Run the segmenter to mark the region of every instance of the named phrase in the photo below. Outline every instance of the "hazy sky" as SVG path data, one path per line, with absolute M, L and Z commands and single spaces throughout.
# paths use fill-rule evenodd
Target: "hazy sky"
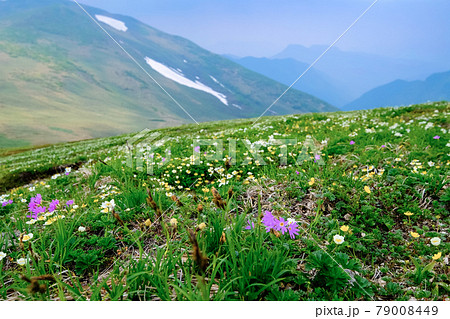
M 227 53 L 242 56 L 271 56 L 281 51 L 289 44 L 301 44 L 307 46 L 318 44 L 331 44 L 374 0 L 189 0 L 80 0 L 80 2 L 112 12 L 132 16 L 162 31 L 182 36 L 213 52 L 221 54 Z M 430 61 L 439 61 L 450 66 L 450 0 L 380 0 L 367 14 L 337 45 L 340 49 L 374 53 L 391 56 L 415 58 Z

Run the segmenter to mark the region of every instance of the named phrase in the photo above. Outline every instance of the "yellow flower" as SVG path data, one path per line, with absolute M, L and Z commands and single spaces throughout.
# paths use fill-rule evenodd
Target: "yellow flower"
M 369 194 L 371 193 L 371 191 L 369 187 L 368 186 L 364 186 L 364 191 Z
M 202 230 L 206 227 L 206 224 L 204 223 L 202 223 L 198 225 L 198 227 L 201 231 Z
M 146 225 L 144 226 L 150 227 L 152 224 L 150 219 L 147 219 L 144 224 Z
M 437 259 L 441 258 L 442 254 L 441 252 L 436 253 L 438 254 L 433 255 L 432 259 L 435 260 L 439 260 Z
M 344 225 L 340 227 L 340 230 L 344 231 L 342 232 L 347 232 L 349 229 L 349 227 L 345 225 Z
M 414 214 L 409 211 L 406 212 L 403 214 L 407 216 L 411 216 Z
M 411 231 L 410 233 L 413 238 L 417 238 L 421 236 L 416 232 L 413 232 Z
M 312 177 L 308 183 L 311 187 L 315 182 L 315 179 L 313 178 Z

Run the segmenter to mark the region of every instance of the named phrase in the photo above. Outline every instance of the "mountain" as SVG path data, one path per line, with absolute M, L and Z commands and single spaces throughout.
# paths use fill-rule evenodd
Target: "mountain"
M 359 52 L 355 52 L 343 51 L 333 46 L 315 65 L 314 68 L 326 74 L 331 82 L 341 88 L 342 92 L 346 99 L 345 104 L 336 104 L 339 106 L 349 103 L 371 89 L 400 78 L 407 80 L 416 80 L 423 79 L 429 74 L 443 71 L 440 65 L 427 62 L 405 59 L 394 58 Z M 328 47 L 317 45 L 309 48 L 301 45 L 289 45 L 280 53 L 271 58 L 280 59 L 292 58 L 302 62 L 310 64 L 322 54 Z
M 29 144 L 51 143 L 114 135 L 146 128 L 151 129 L 188 123 L 192 123 L 192 119 L 148 76 L 72 1 L 50 0 L 0 0 L 0 108 L 2 112 L 0 119 L 0 146 L 19 146 Z M 97 8 L 85 7 L 89 14 L 123 46 L 146 72 L 165 88 L 195 120 L 200 121 L 253 117 L 257 117 L 285 90 L 286 86 L 247 69 L 221 56 L 214 54 L 183 38 L 167 34 L 126 16 L 112 14 Z M 333 106 L 308 94 L 291 89 L 266 115 L 337 110 Z
M 253 71 L 257 72 L 286 85 L 291 85 L 310 65 L 291 58 L 281 59 L 277 59 L 249 57 L 240 58 L 235 56 L 226 55 L 226 57 Z M 347 100 L 342 88 L 324 73 L 312 68 L 292 87 L 315 96 L 329 103 L 337 106 L 344 105 Z
M 430 76 L 424 81 L 411 81 L 397 80 L 371 90 L 364 94 L 359 98 L 345 106 L 345 110 L 365 109 L 388 106 L 397 106 L 423 103 L 429 101 L 435 101 L 450 100 L 450 71 L 448 72 L 437 73 Z

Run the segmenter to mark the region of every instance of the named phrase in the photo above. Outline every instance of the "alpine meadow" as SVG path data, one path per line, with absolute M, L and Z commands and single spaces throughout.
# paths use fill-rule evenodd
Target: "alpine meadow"
M 345 97 L 342 87 L 324 72 L 300 61 L 218 55 L 180 36 L 166 33 L 134 18 L 67 0 L 0 0 L 0 300 L 7 301 L 406 301 L 407 315 L 434 315 L 438 308 L 411 302 L 449 301 L 450 143 L 450 103 L 433 97 L 442 96 L 448 85 L 444 72 L 437 80 L 403 82 L 402 91 L 391 83 L 371 90 L 359 99 Z M 306 93 L 288 77 L 308 68 L 312 70 Z M 362 107 L 354 111 L 341 111 L 326 99 Z M 369 105 L 372 100 L 388 106 Z M 345 51 L 333 50 L 345 57 Z

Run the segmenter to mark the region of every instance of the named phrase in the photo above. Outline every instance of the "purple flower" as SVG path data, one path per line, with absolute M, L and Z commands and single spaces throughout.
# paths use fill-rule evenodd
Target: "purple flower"
M 350 145 L 354 145 L 355 143 L 355 141 L 351 140 L 350 143 Z
M 55 211 L 57 205 L 59 205 L 59 200 L 55 199 L 57 200 L 52 200 L 52 201 L 49 205 L 48 211 L 51 212 Z
M 315 155 L 315 159 L 318 160 L 320 159 L 320 155 Z
M 270 211 L 265 211 L 265 213 L 261 221 L 266 228 L 266 232 L 268 232 L 272 229 L 274 229 L 278 221 L 272 214 Z
M 245 227 L 245 229 L 250 230 L 250 229 L 254 229 L 254 222 L 251 222 L 250 220 L 246 221 L 248 222 L 248 226 Z
M 382 144 L 381 148 L 385 148 L 387 146 L 383 145 Z
M 194 146 L 194 152 L 199 153 L 200 151 L 200 146 L 196 146 L 195 148 Z
M 70 206 L 74 204 L 74 200 L 70 200 L 66 202 L 66 206 Z
M 433 137 L 433 139 L 437 139 L 435 140 L 440 139 L 440 136 L 437 135 Z
M 283 235 L 287 230 L 287 222 L 283 219 L 285 218 L 281 218 L 275 222 L 278 222 L 275 225 L 275 229 L 282 232 Z
M 293 222 L 288 225 L 287 229 L 291 238 L 294 239 L 295 239 L 295 235 L 298 235 L 298 226 L 296 222 Z
M 300 172 L 298 171 L 296 171 L 296 173 L 298 176 Z
M 5 206 L 13 203 L 13 200 L 9 199 L 11 200 L 6 201 L 2 203 L 2 206 L 5 207 Z

